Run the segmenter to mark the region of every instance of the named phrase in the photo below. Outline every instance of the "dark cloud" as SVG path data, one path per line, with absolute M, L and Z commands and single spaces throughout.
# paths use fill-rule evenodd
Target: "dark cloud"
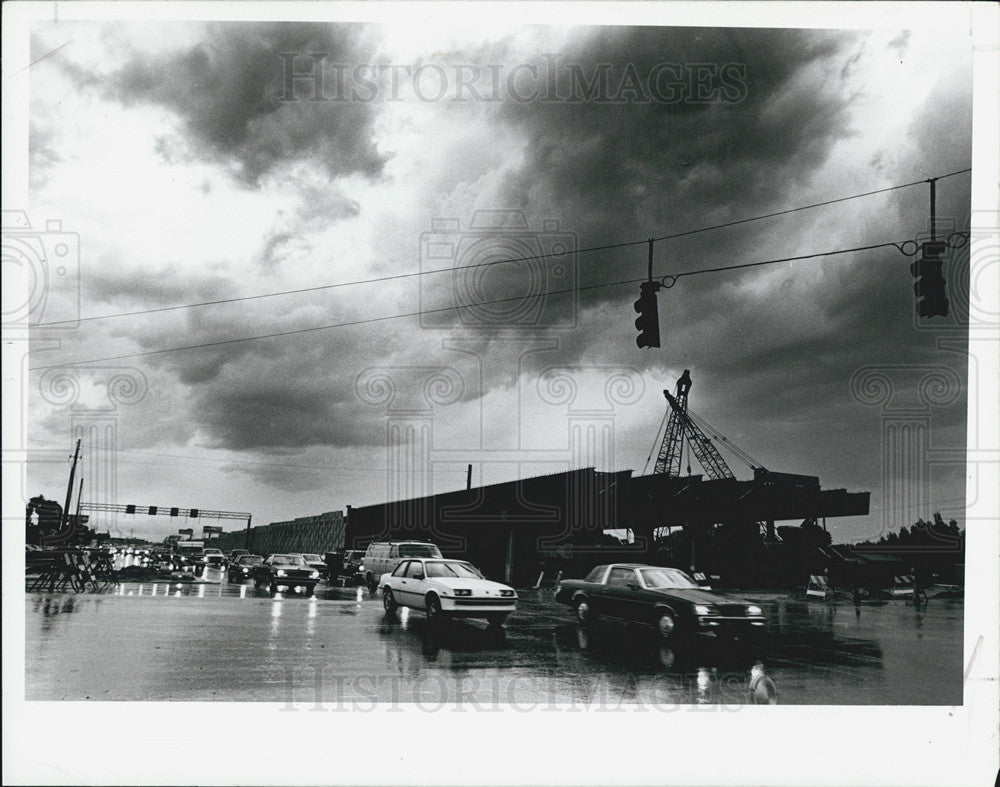
M 758 209 L 786 196 L 790 182 L 801 181 L 824 160 L 832 144 L 846 133 L 845 98 L 839 94 L 839 84 L 821 66 L 844 43 L 841 36 L 796 31 L 624 28 L 583 33 L 563 54 L 556 93 L 563 96 L 574 95 L 574 73 L 594 78 L 603 64 L 611 64 L 609 83 L 614 86 L 630 66 L 647 84 L 664 64 L 671 64 L 670 91 L 665 85 L 657 94 L 670 100 L 607 101 L 505 102 L 497 114 L 527 136 L 527 162 L 511 183 L 511 188 L 550 199 L 596 238 L 619 238 L 632 228 L 654 224 L 689 225 L 720 209 L 720 196 L 725 195 L 726 212 L 739 215 L 746 206 Z M 608 95 L 628 97 L 612 87 Z
M 223 272 L 195 274 L 181 271 L 178 266 L 167 264 L 154 268 L 148 265 L 140 266 L 125 266 L 116 257 L 106 256 L 100 263 L 88 267 L 84 281 L 85 288 L 84 295 L 89 303 L 106 303 L 124 307 L 128 306 L 151 308 L 201 302 L 231 297 L 235 294 L 232 278 Z
M 199 392 L 198 397 L 198 424 L 214 437 L 214 446 L 237 450 L 300 448 L 317 445 L 344 446 L 368 442 L 379 435 L 365 429 L 362 421 L 336 400 L 336 393 L 319 381 L 271 377 L 258 368 L 255 381 L 241 380 L 237 387 L 220 386 L 210 392 Z
M 352 25 L 246 23 L 209 25 L 204 40 L 186 50 L 155 56 L 136 51 L 119 71 L 100 81 L 101 87 L 124 104 L 149 103 L 165 107 L 180 116 L 192 144 L 181 147 L 160 141 L 158 149 L 176 157 L 180 151 L 224 165 L 246 184 L 255 185 L 262 176 L 291 161 L 308 158 L 333 176 L 356 173 L 373 178 L 380 175 L 385 159 L 373 144 L 372 105 L 362 102 L 307 101 L 300 93 L 301 83 L 293 82 L 289 93 L 284 69 L 289 62 L 300 72 L 313 68 L 307 53 L 323 53 L 330 62 L 372 63 L 378 49 L 365 27 Z
M 843 35 L 781 30 L 712 30 L 692 28 L 582 28 L 555 60 L 542 58 L 525 64 L 536 69 L 539 97 L 525 102 L 512 97 L 486 111 L 518 140 L 523 162 L 504 171 L 495 187 L 481 196 L 472 208 L 519 208 L 538 240 L 493 252 L 492 260 L 548 252 L 553 234 L 540 232 L 544 219 L 559 220 L 560 231 L 574 233 L 577 247 L 599 247 L 738 219 L 786 206 L 790 196 L 805 188 L 837 142 L 850 135 L 847 97 L 836 74 L 850 39 Z M 544 306 L 549 324 L 572 322 L 574 314 L 603 303 L 621 303 L 636 287 L 588 288 L 611 281 L 645 276 L 645 244 L 579 255 L 579 293 L 550 296 Z M 746 260 L 747 249 L 760 253 L 745 229 L 710 233 L 686 240 L 661 242 L 656 248 L 656 269 L 670 272 Z M 523 294 L 535 268 L 553 269 L 558 260 L 520 262 L 459 276 L 438 288 L 432 306 L 455 303 L 458 284 L 488 300 Z M 440 317 L 456 327 L 468 322 L 467 313 Z M 459 264 L 474 264 L 491 257 L 468 253 Z M 552 276 L 548 289 L 562 289 L 563 280 Z M 470 277 L 483 285 L 478 291 L 464 285 Z

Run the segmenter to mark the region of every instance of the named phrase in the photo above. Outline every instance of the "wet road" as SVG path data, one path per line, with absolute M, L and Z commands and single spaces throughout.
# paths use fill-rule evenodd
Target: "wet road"
M 961 705 L 963 602 L 934 599 L 919 611 L 903 600 L 862 606 L 793 600 L 774 594 L 741 594 L 762 604 L 769 626 L 756 644 L 728 646 L 707 637 L 687 646 L 663 647 L 650 632 L 603 619 L 584 631 L 577 627 L 567 609 L 553 602 L 551 589 L 522 591 L 518 609 L 500 633 L 476 621 L 452 621 L 431 632 L 422 614 L 403 611 L 393 620 L 384 615 L 380 599 L 359 588 L 318 588 L 313 598 L 284 593 L 272 598 L 248 585 L 179 585 L 162 583 L 124 584 L 105 593 L 29 593 L 26 597 L 26 698 L 30 700 L 252 701 L 331 710 L 371 708 L 375 703 L 415 703 L 428 710 L 452 702 L 481 708 L 498 703 L 529 709 L 567 703 L 590 709 L 638 704 L 667 709 L 680 704 L 744 705 L 750 698 L 751 668 L 758 659 L 775 685 L 779 704 L 878 704 Z

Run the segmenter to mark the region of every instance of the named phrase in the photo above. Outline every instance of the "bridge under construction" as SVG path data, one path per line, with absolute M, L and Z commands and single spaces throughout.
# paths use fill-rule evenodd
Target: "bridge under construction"
M 735 581 L 756 581 L 771 546 L 782 542 L 776 522 L 793 521 L 813 530 L 824 530 L 826 518 L 863 515 L 869 512 L 870 493 L 821 488 L 819 477 L 770 471 L 743 450 L 718 435 L 713 441 L 711 427 L 687 409 L 691 373 L 685 369 L 673 394 L 664 390 L 668 406 L 658 434 L 656 463 L 651 474 L 634 476 L 632 471 L 602 472 L 589 468 L 365 507 L 347 507 L 347 548 L 361 548 L 373 540 L 423 539 L 435 541 L 445 553 L 470 559 L 491 575 L 520 585 L 532 579 L 548 564 L 561 560 L 575 570 L 602 560 L 668 560 L 686 569 L 722 571 Z M 752 478 L 739 481 L 717 448 L 717 441 L 752 469 Z M 663 549 L 663 536 L 677 528 L 682 532 L 667 554 Z M 703 472 L 691 474 L 692 456 Z M 624 543 L 607 532 L 627 534 Z M 686 455 L 688 475 L 680 474 Z M 720 542 L 727 557 L 720 561 Z

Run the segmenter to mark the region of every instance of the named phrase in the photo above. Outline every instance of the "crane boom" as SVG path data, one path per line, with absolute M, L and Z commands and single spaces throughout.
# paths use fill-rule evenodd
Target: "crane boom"
M 683 375 L 678 379 L 675 396 L 664 390 L 664 394 L 671 409 L 670 417 L 653 472 L 675 477 L 680 477 L 681 457 L 684 439 L 686 438 L 691 450 L 710 479 L 735 478 L 733 473 L 710 439 L 692 420 L 687 412 L 688 393 L 692 383 L 689 370 L 684 370 Z

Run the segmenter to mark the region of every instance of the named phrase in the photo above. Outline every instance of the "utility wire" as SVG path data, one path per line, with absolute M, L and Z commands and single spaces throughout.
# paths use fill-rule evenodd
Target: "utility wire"
M 29 367 L 29 371 L 38 371 L 47 369 L 151 356 L 175 352 L 209 348 L 265 339 L 298 335 L 337 328 L 354 326 L 437 313 L 456 311 L 465 308 L 524 300 L 528 298 L 550 296 L 645 282 L 646 278 L 620 280 L 551 291 L 534 295 L 520 295 L 424 310 L 355 320 L 332 324 L 232 339 L 222 340 L 155 350 L 33 367 Z M 762 266 L 890 247 L 900 248 L 900 244 L 892 242 L 882 243 L 756 262 L 683 272 L 671 277 L 675 279 L 685 276 Z
M 77 319 L 33 324 L 33 328 L 55 327 L 61 325 L 157 313 L 215 305 L 219 305 L 368 284 L 379 283 L 433 274 L 459 271 L 496 265 L 538 260 L 570 253 L 580 254 L 648 244 L 650 239 L 644 239 L 579 249 L 574 251 L 554 252 L 524 257 L 489 261 L 433 270 L 426 270 L 386 276 L 254 295 L 220 299 L 111 314 L 82 317 Z M 775 212 L 651 238 L 654 242 L 678 238 L 790 214 L 801 211 L 830 205 L 927 183 L 925 179 Z M 931 179 L 938 180 L 970 172 L 970 167 Z
M 762 463 L 738 445 L 731 441 L 718 430 L 703 418 L 695 414 L 692 410 L 688 409 L 687 415 L 705 432 L 710 436 L 717 445 L 722 445 L 728 448 L 735 457 L 752 469 L 763 467 Z

